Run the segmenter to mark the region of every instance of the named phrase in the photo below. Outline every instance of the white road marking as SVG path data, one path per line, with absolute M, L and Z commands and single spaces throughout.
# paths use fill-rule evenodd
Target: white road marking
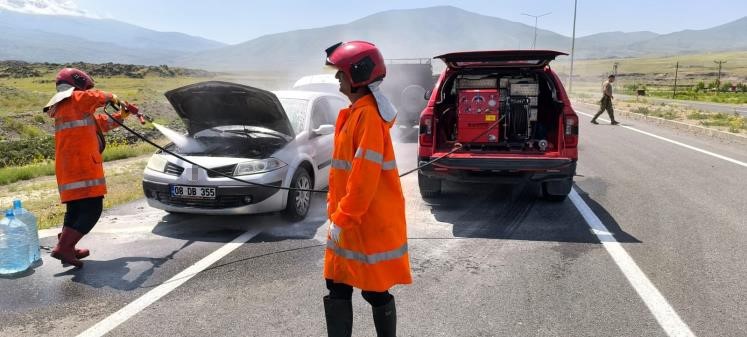
M 695 335 L 639 267 L 614 236 L 579 195 L 574 187 L 569 194 L 569 198 L 581 214 L 594 233 L 632 286 L 648 308 L 667 335 L 671 337 L 695 337 Z
M 147 307 L 180 286 L 224 257 L 260 233 L 260 229 L 254 229 L 244 233 L 233 240 L 173 277 L 140 297 L 85 331 L 78 335 L 78 337 L 93 337 L 103 336 Z
M 620 127 L 636 132 L 667 142 L 690 149 L 691 150 L 698 152 L 720 159 L 742 166 L 747 168 L 747 162 L 743 162 L 729 157 L 718 154 L 705 150 L 677 141 L 657 135 L 628 126 L 623 125 L 619 125 Z M 593 115 L 578 111 L 575 111 L 579 114 L 589 117 L 593 117 Z M 601 117 L 597 119 L 607 122 L 611 122 L 608 120 Z

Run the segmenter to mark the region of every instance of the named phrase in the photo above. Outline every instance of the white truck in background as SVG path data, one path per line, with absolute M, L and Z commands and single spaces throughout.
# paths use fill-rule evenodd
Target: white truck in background
M 386 59 L 387 75 L 381 86 L 382 90 L 398 110 L 398 116 L 392 131 L 394 138 L 403 141 L 417 141 L 420 114 L 425 107 L 429 97 L 426 97 L 435 84 L 437 77 L 433 73 L 431 59 L 423 58 L 416 59 Z M 304 90 L 328 92 L 339 92 L 339 85 L 333 74 L 317 74 L 302 77 L 294 83 L 293 88 L 297 90 Z

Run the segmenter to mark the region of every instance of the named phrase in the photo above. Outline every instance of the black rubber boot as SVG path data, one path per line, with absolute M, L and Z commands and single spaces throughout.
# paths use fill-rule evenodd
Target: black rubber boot
M 325 315 L 328 335 L 330 337 L 350 337 L 352 333 L 353 313 L 352 304 L 352 300 L 336 299 L 332 299 L 325 295 L 324 300 Z
M 378 337 L 396 337 L 396 327 L 397 323 L 395 301 L 393 296 L 387 304 L 381 306 L 372 308 L 374 323 L 377 334 Z

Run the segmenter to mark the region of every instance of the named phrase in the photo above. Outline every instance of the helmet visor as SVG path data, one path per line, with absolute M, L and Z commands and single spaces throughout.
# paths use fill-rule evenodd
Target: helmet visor
M 343 42 L 339 42 L 325 49 L 326 57 L 326 65 L 334 65 L 334 63 L 330 61 L 330 57 L 334 52 L 338 48 L 343 44 Z

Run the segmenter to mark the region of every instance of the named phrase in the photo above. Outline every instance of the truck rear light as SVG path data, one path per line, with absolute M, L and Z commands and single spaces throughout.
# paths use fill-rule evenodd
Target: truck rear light
M 420 132 L 419 141 L 421 146 L 431 146 L 433 143 L 433 120 L 432 115 L 422 115 L 420 122 Z
M 565 118 L 564 129 L 565 145 L 568 146 L 573 147 L 577 146 L 578 142 L 578 117 L 575 115 L 566 115 Z

